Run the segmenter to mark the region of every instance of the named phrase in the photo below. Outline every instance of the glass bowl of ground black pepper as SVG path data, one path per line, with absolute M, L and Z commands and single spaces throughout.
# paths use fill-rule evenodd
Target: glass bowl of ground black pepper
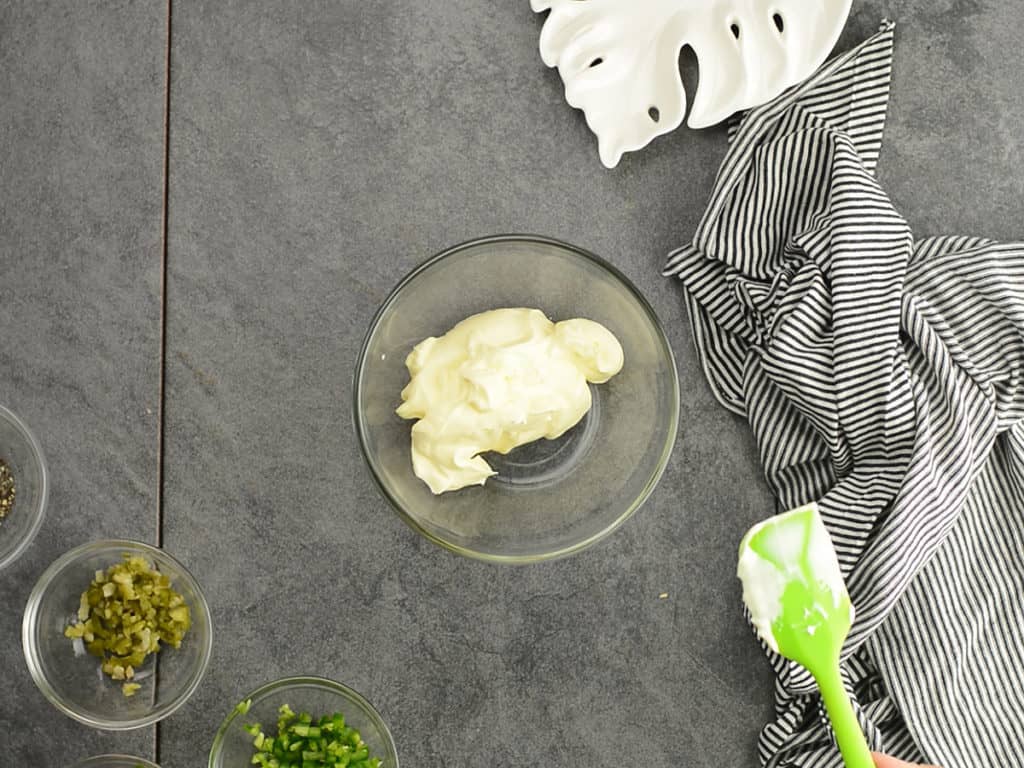
M 48 479 L 46 466 L 39 443 L 26 424 L 7 408 L 0 406 L 0 570 L 14 562 L 27 548 L 42 524 L 48 498 Z
M 344 765 L 350 768 L 400 768 L 394 742 L 387 726 L 379 713 L 363 696 L 341 683 L 318 677 L 290 677 L 266 684 L 245 697 L 229 714 L 218 731 L 209 758 L 208 768 L 241 768 L 252 765 L 274 765 L 282 768 L 315 766 Z
M 84 544 L 62 555 L 45 570 L 30 594 L 22 622 L 22 646 L 30 674 L 43 695 L 64 714 L 94 728 L 115 731 L 139 728 L 155 723 L 179 709 L 197 689 L 207 669 L 213 647 L 210 609 L 198 583 L 185 567 L 165 551 L 140 542 L 125 540 L 106 540 Z

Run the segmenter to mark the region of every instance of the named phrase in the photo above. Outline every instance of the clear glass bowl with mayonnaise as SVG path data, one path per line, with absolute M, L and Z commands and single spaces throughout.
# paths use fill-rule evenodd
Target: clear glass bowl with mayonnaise
M 354 380 L 355 425 L 366 462 L 382 492 L 406 522 L 430 540 L 460 554 L 494 562 L 525 563 L 561 557 L 579 551 L 608 535 L 639 509 L 655 487 L 667 463 L 676 438 L 679 406 L 678 380 L 671 348 L 654 310 L 625 276 L 605 261 L 574 246 L 535 236 L 498 236 L 467 242 L 437 255 L 412 272 L 393 291 L 376 314 L 362 348 Z M 478 454 L 494 472 L 481 483 L 440 493 L 433 492 L 420 465 L 414 472 L 411 432 L 414 422 L 397 415 L 411 377 L 406 359 L 427 338 L 442 337 L 462 321 L 495 309 L 538 309 L 553 323 L 579 319 L 599 324 L 613 335 L 622 347 L 621 370 L 610 377 L 589 375 L 590 407 L 576 424 L 554 439 L 540 438 L 506 452 L 488 451 Z M 525 379 L 509 374 L 505 379 L 522 388 Z M 443 378 L 431 397 L 444 394 Z M 544 403 L 536 393 L 525 400 Z

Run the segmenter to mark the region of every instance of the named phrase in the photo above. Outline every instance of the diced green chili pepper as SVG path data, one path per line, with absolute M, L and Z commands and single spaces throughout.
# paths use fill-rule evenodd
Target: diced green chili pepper
M 308 713 L 297 714 L 285 703 L 278 709 L 277 734 L 269 735 L 263 732 L 260 725 L 255 723 L 242 726 L 253 739 L 254 752 L 251 762 L 261 768 L 320 768 L 324 766 L 336 766 L 340 768 L 380 768 L 380 758 L 369 756 L 369 750 L 356 729 L 347 727 L 342 712 L 315 719 Z M 235 709 L 241 714 L 247 713 L 252 702 L 243 702 Z

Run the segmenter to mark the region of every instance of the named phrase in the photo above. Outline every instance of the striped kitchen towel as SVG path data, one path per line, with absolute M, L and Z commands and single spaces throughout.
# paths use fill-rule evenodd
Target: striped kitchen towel
M 664 273 L 681 279 L 699 359 L 718 400 L 750 421 L 769 482 L 783 509 L 817 499 L 837 549 L 858 616 L 844 652 L 844 675 L 872 747 L 915 761 L 925 760 L 950 768 L 1024 765 L 1024 265 L 1024 246 L 971 237 L 914 238 L 875 178 L 892 73 L 893 25 L 886 23 L 878 34 L 774 101 L 747 113 L 733 134 L 710 203 L 691 244 L 671 254 Z M 776 678 L 776 720 L 764 728 L 757 746 L 765 766 L 841 767 L 812 679 L 803 669 L 773 655 Z

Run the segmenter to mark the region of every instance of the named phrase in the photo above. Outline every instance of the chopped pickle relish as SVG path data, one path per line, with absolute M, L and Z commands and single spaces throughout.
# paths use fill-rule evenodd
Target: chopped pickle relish
M 125 696 L 133 696 L 142 686 L 131 681 L 139 668 L 149 656 L 160 652 L 162 643 L 177 649 L 191 626 L 191 612 L 182 595 L 173 589 L 169 578 L 152 567 L 143 557 L 126 554 L 124 561 L 97 572 L 89 587 L 81 596 L 77 623 L 65 629 L 65 636 L 72 639 L 81 639 L 89 653 L 102 659 L 102 671 L 116 681 L 124 681 L 123 692 Z

